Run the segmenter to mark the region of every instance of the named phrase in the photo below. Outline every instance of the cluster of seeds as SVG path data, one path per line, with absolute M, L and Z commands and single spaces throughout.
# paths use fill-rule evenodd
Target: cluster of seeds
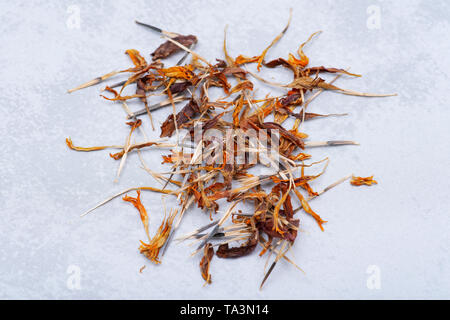
M 194 52 L 198 37 L 170 32 L 140 22 L 136 22 L 161 34 L 167 40 L 153 52 L 150 64 L 136 49 L 126 50 L 133 64 L 131 68 L 106 74 L 69 91 L 73 92 L 103 82 L 116 75 L 128 73 L 127 79 L 104 88 L 103 99 L 121 103 L 128 114 L 130 130 L 123 145 L 88 147 L 76 147 L 70 138 L 66 139 L 67 146 L 73 150 L 85 152 L 109 149 L 119 149 L 111 157 L 120 162 L 117 174 L 118 179 L 129 153 L 137 152 L 145 170 L 162 186 L 156 187 L 134 187 L 114 195 L 88 211 L 84 215 L 115 198 L 124 195 L 123 200 L 132 204 L 139 211 L 148 241 L 141 241 L 140 252 L 152 262 L 158 264 L 187 210 L 195 205 L 207 212 L 210 223 L 176 240 L 193 240 L 199 242 L 194 253 L 204 252 L 200 264 L 201 274 L 206 283 L 211 283 L 210 264 L 214 255 L 226 259 L 249 255 L 260 245 L 262 249 L 259 255 L 276 256 L 264 276 L 261 287 L 279 260 L 284 259 L 299 268 L 287 255 L 297 237 L 300 221 L 296 215 L 300 210 L 312 216 L 323 231 L 325 222 L 311 207 L 309 202 L 348 179 L 355 186 L 376 184 L 372 177 L 365 178 L 348 175 L 319 191 L 313 189 L 312 182 L 324 173 L 329 162 L 328 158 L 312 161 L 306 149 L 319 146 L 355 145 L 352 140 L 310 141 L 307 134 L 299 130 L 303 122 L 318 118 L 342 115 L 310 113 L 306 109 L 318 95 L 325 91 L 358 96 L 390 96 L 362 93 L 337 87 L 333 84 L 341 75 L 360 77 L 343 69 L 322 66 L 309 68 L 309 60 L 303 50 L 306 44 L 320 32 L 315 33 L 297 49 L 297 56 L 289 52 L 288 57 L 266 61 L 267 51 L 279 41 L 289 28 L 291 15 L 288 24 L 260 55 L 231 57 L 227 52 L 226 37 L 223 45 L 224 59 L 216 59 L 213 63 Z M 155 235 L 150 235 L 148 214 L 141 202 L 141 191 L 157 192 L 175 197 L 179 206 L 167 212 Z M 147 115 L 154 129 L 152 112 L 164 107 L 172 107 L 172 114 L 161 124 L 159 140 L 132 143 L 133 133 L 139 128 L 143 133 L 141 117 Z M 168 154 L 162 154 L 162 162 L 171 166 L 167 172 L 156 172 L 147 167 L 141 155 L 141 150 L 150 148 L 170 150 Z M 292 71 L 293 80 L 286 84 L 274 83 L 257 75 L 261 68 L 275 69 L 279 67 Z M 254 89 L 257 81 L 286 90 L 284 95 L 278 96 L 267 95 L 262 99 L 255 99 Z M 165 67 L 163 60 L 182 51 L 185 55 L 175 66 Z M 132 99 L 142 100 L 142 110 L 131 111 L 126 102 Z M 222 97 L 211 100 L 210 88 L 222 90 Z M 320 173 L 307 175 L 304 170 L 320 165 Z M 324 73 L 335 74 L 335 78 L 329 83 L 319 76 Z M 165 100 L 152 105 L 148 101 L 155 96 L 165 96 Z M 253 209 L 249 213 L 237 208 L 243 203 L 250 204 Z M 125 95 L 124 88 L 135 86 L 135 94 Z M 257 72 L 251 72 L 246 68 L 246 64 L 256 64 Z M 290 128 L 285 125 L 288 118 L 294 118 L 294 125 Z M 176 105 L 185 101 L 184 107 L 177 112 Z M 267 174 L 254 174 L 262 166 Z M 137 197 L 125 195 L 137 190 Z M 220 211 L 220 205 L 227 204 L 226 210 Z M 192 61 L 184 64 L 189 55 Z

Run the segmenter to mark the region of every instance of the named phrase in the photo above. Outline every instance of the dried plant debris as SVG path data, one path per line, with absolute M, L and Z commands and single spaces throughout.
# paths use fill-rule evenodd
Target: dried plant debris
M 212 283 L 211 276 L 209 272 L 210 264 L 212 259 L 214 255 L 214 251 L 213 246 L 209 243 L 207 243 L 204 248 L 204 254 L 200 262 L 200 268 L 202 277 L 205 281 L 205 284 L 210 284 Z
M 373 176 L 367 177 L 357 177 L 353 176 L 350 182 L 352 185 L 356 186 L 360 186 L 365 185 L 370 186 L 374 184 L 378 184 L 377 181 L 373 179 Z
M 160 34 L 165 40 L 151 55 L 151 64 L 138 50 L 125 50 L 131 61 L 130 67 L 108 73 L 68 91 L 72 92 L 101 83 L 114 76 L 127 74 L 127 78 L 105 87 L 102 96 L 106 100 L 120 103 L 127 113 L 129 129 L 124 144 L 103 145 L 96 147 L 76 147 L 70 138 L 66 139 L 67 146 L 74 151 L 87 152 L 114 149 L 119 151 L 110 154 L 111 158 L 120 162 L 116 177 L 118 179 L 130 153 L 138 153 L 144 170 L 162 186 L 149 186 L 133 187 L 113 195 L 88 211 L 84 215 L 120 196 L 138 210 L 148 240 L 140 242 L 139 251 L 153 263 L 159 264 L 172 240 L 193 241 L 196 246 L 193 255 L 204 252 L 200 262 L 201 275 L 207 285 L 211 283 L 210 265 L 214 255 L 224 259 L 250 256 L 258 246 L 263 247 L 258 256 L 266 255 L 269 268 L 262 276 L 261 288 L 280 260 L 286 261 L 301 270 L 287 255 L 300 235 L 301 211 L 312 217 L 323 232 L 326 221 L 311 207 L 310 202 L 351 178 L 350 184 L 357 186 L 377 184 L 373 177 L 364 178 L 347 175 L 319 191 L 313 182 L 325 173 L 330 160 L 326 158 L 314 161 L 307 150 L 313 147 L 336 147 L 344 145 L 358 145 L 355 141 L 332 138 L 326 141 L 313 141 L 301 128 L 304 121 L 347 115 L 342 113 L 325 114 L 306 111 L 312 101 L 320 94 L 326 91 L 365 97 L 383 97 L 392 95 L 362 93 L 336 86 L 334 82 L 341 77 L 361 77 L 347 69 L 324 66 L 311 67 L 304 48 L 321 33 L 317 31 L 298 47 L 296 55 L 288 52 L 287 56 L 266 61 L 271 48 L 279 42 L 288 31 L 292 16 L 291 11 L 288 22 L 280 34 L 258 55 L 241 54 L 234 59 L 227 51 L 226 30 L 223 45 L 224 59 L 207 60 L 193 50 L 198 41 L 197 36 L 174 33 L 140 22 L 136 23 Z M 164 205 L 164 219 L 158 207 L 151 210 L 152 221 L 162 220 L 155 234 L 151 236 L 148 212 L 140 200 L 142 191 L 162 193 L 164 198 L 174 197 L 175 206 L 167 213 Z M 183 220 L 184 214 L 195 205 L 205 212 L 205 219 L 213 221 L 184 236 L 173 238 L 174 234 Z M 168 106 L 171 111 L 167 119 L 157 119 L 162 123 L 158 140 L 149 141 L 142 126 L 144 121 L 137 118 L 148 113 L 152 121 L 151 112 Z M 292 73 L 292 81 L 286 84 L 270 82 L 257 74 L 263 68 L 275 73 L 278 68 L 285 68 Z M 163 172 L 153 171 L 145 162 L 141 154 L 143 150 L 160 150 L 161 161 L 169 168 Z M 285 91 L 283 95 L 273 96 L 266 92 L 264 98 L 256 98 L 257 85 L 261 82 Z M 165 66 L 166 59 L 180 52 L 185 53 L 176 65 Z M 134 112 L 125 104 L 130 99 L 144 105 Z M 335 74 L 335 78 L 328 82 L 322 74 Z M 138 130 L 145 137 L 144 141 L 136 142 Z M 220 98 L 212 99 L 212 91 L 220 92 Z M 256 72 L 249 71 L 250 64 L 255 64 Z M 137 190 L 136 198 L 126 194 Z M 151 101 L 156 97 L 163 97 L 164 101 Z M 126 87 L 131 87 L 133 91 L 127 94 Z M 291 126 L 287 125 L 287 119 L 292 119 Z M 189 55 L 192 61 L 184 63 Z M 184 106 L 177 107 L 184 100 Z

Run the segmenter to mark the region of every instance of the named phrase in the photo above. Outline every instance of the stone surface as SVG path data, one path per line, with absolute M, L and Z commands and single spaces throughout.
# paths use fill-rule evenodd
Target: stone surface
M 450 298 L 449 187 L 449 97 L 449 29 L 450 5 L 448 1 L 242 1 L 73 1 L 16 1 L 0 3 L 2 121 L 0 125 L 0 177 L 2 185 L 0 192 L 0 298 L 37 299 L 211 299 L 335 299 Z M 151 265 L 138 251 L 138 239 L 144 239 L 144 232 L 137 213 L 131 205 L 118 199 L 80 220 L 80 213 L 116 192 L 132 186 L 157 185 L 141 168 L 137 154 L 131 155 L 118 183 L 113 182 L 118 165 L 106 152 L 84 154 L 68 151 L 63 139 L 70 136 L 77 145 L 122 144 L 127 131 L 121 106 L 100 99 L 98 86 L 68 95 L 66 90 L 101 74 L 131 65 L 123 50 L 130 48 L 139 49 L 147 57 L 161 42 L 160 36 L 132 22 L 137 19 L 177 32 L 194 34 L 200 37 L 196 52 L 211 60 L 222 55 L 223 28 L 228 24 L 229 52 L 234 55 L 258 55 L 286 24 L 289 6 L 294 8 L 294 18 L 287 34 L 268 54 L 269 60 L 293 52 L 314 31 L 324 32 L 305 48 L 312 65 L 343 67 L 364 75 L 361 79 L 341 78 L 337 84 L 342 87 L 367 92 L 398 92 L 398 97 L 380 99 L 351 97 L 333 93 L 324 93 L 310 105 L 312 113 L 349 113 L 349 116 L 311 121 L 304 128 L 315 141 L 327 139 L 352 139 L 361 143 L 360 147 L 318 148 L 311 152 L 317 160 L 329 155 L 331 161 L 328 170 L 314 185 L 319 189 L 347 174 L 374 175 L 380 184 L 370 188 L 355 188 L 346 183 L 313 202 L 312 206 L 328 222 L 323 233 L 309 216 L 301 214 L 301 233 L 290 255 L 307 274 L 303 274 L 287 263 L 280 262 L 262 290 L 258 290 L 266 260 L 255 255 L 231 261 L 214 258 L 211 268 L 213 284 L 204 288 L 198 265 L 200 257 L 190 258 L 192 248 L 184 244 L 172 244 L 160 266 Z M 160 194 L 143 193 L 143 200 L 149 211 L 152 231 L 156 229 L 163 215 Z M 183 234 L 208 221 L 208 216 L 195 209 L 188 212 L 178 234 Z M 168 170 L 161 163 L 160 150 L 142 152 L 148 165 L 155 170 Z M 289 73 L 278 70 L 262 74 L 267 78 L 282 82 L 289 81 Z M 367 284 L 374 270 L 380 271 L 380 289 L 370 289 Z M 163 110 L 153 113 L 156 124 L 160 124 L 170 111 Z M 145 117 L 144 128 L 149 138 L 156 137 Z M 263 95 L 271 88 L 258 84 L 259 94 Z M 132 101 L 129 108 L 136 110 L 142 106 Z M 173 199 L 167 198 L 167 207 L 174 206 Z M 76 22 L 77 9 L 80 15 L 79 29 Z M 73 280 L 79 272 L 80 286 Z M 147 266 L 141 275 L 139 268 Z

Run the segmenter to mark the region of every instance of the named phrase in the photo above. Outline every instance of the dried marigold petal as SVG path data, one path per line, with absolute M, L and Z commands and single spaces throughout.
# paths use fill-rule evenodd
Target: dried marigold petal
M 105 99 L 111 101 L 124 101 L 135 98 L 141 98 L 145 97 L 145 94 L 138 94 L 127 96 L 121 96 L 117 91 L 113 89 L 108 86 L 106 86 L 104 90 L 114 94 L 114 98 L 109 98 L 103 95 L 100 96 L 104 98 Z
M 145 58 L 143 58 L 137 50 L 133 49 L 128 49 L 130 50 L 126 50 L 126 54 L 128 54 L 133 63 L 136 67 L 143 67 L 147 66 L 147 62 L 146 62 Z
M 164 245 L 169 237 L 173 222 L 178 212 L 177 209 L 169 214 L 169 217 L 165 218 L 162 222 L 155 236 L 150 240 L 148 244 L 141 241 L 141 246 L 139 247 L 140 253 L 147 257 L 148 259 L 156 264 L 160 264 L 159 257 L 159 253 L 161 249 Z
M 204 250 L 204 254 L 200 262 L 200 268 L 202 277 L 205 281 L 205 284 L 211 284 L 211 276 L 209 272 L 210 264 L 212 259 L 214 255 L 214 250 L 211 244 L 208 242 L 205 246 Z
M 158 144 L 155 142 L 146 142 L 148 143 L 144 143 L 133 145 L 128 149 L 128 152 L 130 152 L 136 149 L 140 149 Z M 110 157 L 116 160 L 120 160 L 124 155 L 125 154 L 125 150 L 121 150 L 121 151 L 114 154 L 110 154 Z
M 309 62 L 308 58 L 305 56 L 300 59 L 295 58 L 293 54 L 290 53 L 288 56 L 288 60 L 289 64 L 296 66 L 300 66 L 300 67 L 304 68 Z
M 86 152 L 103 150 L 108 148 L 112 148 L 114 146 L 107 146 L 89 147 L 82 147 L 74 146 L 72 141 L 70 137 L 68 138 L 66 138 L 66 143 L 69 148 L 73 150 L 78 151 Z
M 280 34 L 276 37 L 262 53 L 259 57 L 258 61 L 257 70 L 260 71 L 262 64 L 267 53 L 270 48 L 274 45 L 281 39 L 288 29 L 292 18 L 292 10 L 291 8 L 289 19 L 287 24 Z
M 257 62 L 260 58 L 260 56 L 248 57 L 243 55 L 239 55 L 235 60 L 235 64 L 237 65 L 241 65 L 244 64 Z
M 311 186 L 310 187 L 309 183 L 305 182 L 305 183 L 301 185 L 302 188 L 307 191 L 309 196 L 312 197 L 318 196 L 319 194 L 313 190 Z
M 251 81 L 247 80 L 242 82 L 241 82 L 234 87 L 230 90 L 230 94 L 231 94 L 244 90 L 253 90 L 253 84 Z
M 264 221 L 258 224 L 258 227 L 268 235 L 274 238 L 278 238 L 293 242 L 294 242 L 298 234 L 298 230 L 300 219 L 293 219 L 289 220 L 290 227 L 284 225 L 281 231 L 274 230 L 274 219 L 269 218 Z
M 324 231 L 322 224 L 326 223 L 328 221 L 324 221 L 318 214 L 313 211 L 306 200 L 303 196 L 298 190 L 294 189 L 293 189 L 295 193 L 300 201 L 305 212 L 309 213 L 315 219 L 322 231 Z
M 166 156 L 167 155 L 162 155 L 163 160 L 162 164 L 169 163 L 174 163 L 174 161 L 172 157 L 172 155 Z
M 374 184 L 377 184 L 377 180 L 373 180 L 373 176 L 367 177 L 357 177 L 353 176 L 350 182 L 352 185 L 356 186 L 360 186 L 365 185 L 370 186 Z
M 284 231 L 280 229 L 279 216 L 280 209 L 282 204 L 284 204 L 286 200 L 289 195 L 289 191 L 286 191 L 278 202 L 274 208 L 273 213 L 273 225 L 272 230 L 277 232 L 278 233 L 282 234 L 285 232 Z
M 193 70 L 194 69 L 192 65 L 187 65 L 185 66 L 178 66 L 172 67 L 165 69 L 159 69 L 158 71 L 160 74 L 170 78 L 183 79 L 189 80 L 193 78 L 194 77 Z
M 340 73 L 356 77 L 361 77 L 361 75 L 357 74 L 351 73 L 345 70 L 336 68 L 327 68 L 323 66 L 319 66 L 321 67 L 311 67 L 304 70 L 304 72 L 308 73 L 310 72 L 314 73 L 321 72 L 336 73 Z
M 239 100 L 236 103 L 236 107 L 235 107 L 232 115 L 233 121 L 233 125 L 236 127 L 238 127 L 240 122 L 239 116 L 242 109 L 244 105 L 244 97 L 245 96 L 241 95 Z
M 309 63 L 309 58 L 305 55 L 303 51 L 303 47 L 310 41 L 311 41 L 314 36 L 321 33 L 321 31 L 320 31 L 313 33 L 308 39 L 307 41 L 301 44 L 298 50 L 298 55 L 300 56 L 300 60 L 299 65 L 303 67 L 306 67 Z
M 140 199 L 140 192 L 141 191 L 137 190 L 137 197 L 135 198 L 127 196 L 127 195 L 123 197 L 124 201 L 132 203 L 139 212 L 142 221 L 147 235 L 149 240 L 151 239 L 149 233 L 149 221 L 147 212 Z

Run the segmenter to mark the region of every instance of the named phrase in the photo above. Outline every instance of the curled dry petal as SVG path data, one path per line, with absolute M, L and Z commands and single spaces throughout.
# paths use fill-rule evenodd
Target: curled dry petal
M 258 230 L 256 229 L 250 237 L 248 241 L 244 244 L 239 247 L 235 247 L 229 248 L 229 247 L 228 243 L 220 245 L 216 253 L 217 256 L 221 258 L 236 258 L 240 257 L 245 256 L 253 252 L 258 242 L 259 234 Z
M 295 193 L 299 199 L 305 212 L 309 213 L 315 219 L 322 231 L 324 231 L 324 229 L 322 225 L 328 221 L 325 221 L 316 213 L 312 210 L 307 201 L 299 191 L 295 189 L 293 189 Z
M 377 184 L 377 180 L 373 180 L 373 176 L 367 177 L 357 177 L 353 176 L 350 182 L 352 185 L 356 186 L 360 186 L 365 185 L 370 186 L 374 184 Z
M 143 58 L 137 50 L 133 49 L 130 49 L 125 52 L 130 56 L 130 58 L 135 66 L 136 67 L 143 67 L 147 66 L 147 62 L 146 62 L 145 58 Z
M 225 75 L 233 75 L 238 78 L 243 79 L 247 78 L 246 77 L 247 72 L 243 69 L 239 67 L 227 67 L 223 69 L 222 73 Z
M 307 66 L 309 62 L 309 58 L 304 54 L 303 49 L 306 44 L 310 41 L 311 41 L 313 37 L 321 33 L 321 31 L 320 31 L 313 33 L 308 39 L 307 41 L 301 44 L 298 50 L 298 54 L 300 58 L 300 64 L 302 67 L 306 67 Z
M 183 79 L 189 80 L 193 78 L 194 74 L 193 73 L 193 66 L 191 65 L 190 65 L 183 66 L 176 66 L 165 69 L 162 69 L 158 70 L 159 73 L 170 78 Z
M 204 250 L 204 254 L 200 262 L 200 268 L 202 277 L 205 281 L 205 283 L 210 284 L 211 284 L 211 276 L 209 272 L 210 264 L 212 259 L 214 255 L 214 250 L 211 244 L 207 243 L 205 246 Z
M 258 61 L 260 58 L 260 56 L 249 57 L 241 55 L 239 55 L 235 60 L 235 64 L 238 65 L 240 65 L 250 63 L 258 62 Z
M 66 143 L 69 148 L 76 151 L 88 152 L 93 151 L 103 150 L 109 148 L 113 148 L 116 146 L 106 146 L 88 147 L 84 147 L 74 146 L 72 141 L 70 137 L 68 138 L 66 138 Z
M 253 90 L 253 84 L 251 81 L 247 80 L 242 82 L 241 82 L 234 87 L 230 90 L 230 94 L 232 94 L 240 91 L 247 90 Z
M 287 24 L 283 30 L 270 44 L 262 53 L 259 57 L 257 61 L 258 63 L 257 68 L 259 72 L 261 67 L 261 66 L 267 53 L 270 48 L 274 45 L 281 39 L 288 29 L 292 18 L 292 8 L 290 11 L 289 19 Z
M 294 242 L 296 238 L 298 233 L 298 229 L 300 220 L 298 219 L 291 219 L 289 222 L 291 226 L 283 226 L 280 231 L 275 230 L 274 221 L 272 218 L 267 218 L 264 222 L 259 224 L 260 229 L 270 236 L 274 238 L 278 238 Z
M 128 152 L 130 152 L 134 150 L 140 149 L 152 146 L 158 143 L 154 142 L 144 142 L 146 143 L 136 144 L 131 146 L 128 150 Z M 125 154 L 125 150 L 121 150 L 120 152 L 114 154 L 110 154 L 110 157 L 116 160 L 120 160 L 124 155 Z
M 141 241 L 141 245 L 139 248 L 140 252 L 150 260 L 156 264 L 160 264 L 159 257 L 159 253 L 161 249 L 164 245 L 169 237 L 173 222 L 176 216 L 178 211 L 176 210 L 169 214 L 169 217 L 165 218 L 162 222 L 155 236 L 150 240 L 148 244 Z
M 336 68 L 327 68 L 323 66 L 319 66 L 321 67 L 313 67 L 305 69 L 304 72 L 309 73 L 323 72 L 332 73 L 341 73 L 352 76 L 357 77 L 361 77 L 361 75 L 357 74 L 351 73 L 345 70 Z
M 100 95 L 105 99 L 111 101 L 124 101 L 129 100 L 135 98 L 145 98 L 145 94 L 138 94 L 127 96 L 121 96 L 117 91 L 113 89 L 108 86 L 106 86 L 104 90 L 114 94 L 114 98 L 109 98 L 103 95 Z
M 127 195 L 123 197 L 124 201 L 132 203 L 139 212 L 142 221 L 147 235 L 149 240 L 151 239 L 149 233 L 149 221 L 147 212 L 140 199 L 140 192 L 141 191 L 137 190 L 137 197 L 135 198 L 127 196 Z

